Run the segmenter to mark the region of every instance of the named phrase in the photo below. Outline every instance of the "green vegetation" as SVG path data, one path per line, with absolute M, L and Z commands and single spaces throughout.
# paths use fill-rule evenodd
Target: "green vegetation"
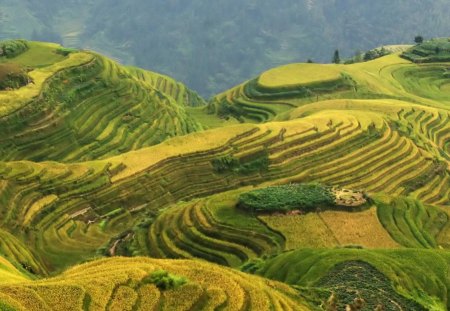
M 377 298 L 379 289 L 385 289 L 384 293 L 389 299 L 411 307 L 409 310 L 425 310 L 429 309 L 446 310 L 448 304 L 447 291 L 450 285 L 445 272 L 448 268 L 449 253 L 423 250 L 378 250 L 350 249 L 346 248 L 325 250 L 311 249 L 306 249 L 287 252 L 263 261 L 255 261 L 255 265 L 249 264 L 244 268 L 259 275 L 298 286 L 300 295 L 309 289 L 313 289 L 312 297 L 305 299 L 315 301 L 315 307 L 328 299 L 333 291 L 346 303 L 352 302 L 356 298 L 363 298 L 368 304 L 378 304 Z M 324 293 L 316 290 L 322 286 L 326 287 Z M 389 310 L 386 299 L 380 302 Z M 374 310 L 369 307 L 362 310 Z M 362 277 L 355 277 L 355 272 Z M 358 265 L 351 264 L 356 261 Z M 357 292 L 353 291 L 357 287 Z M 364 284 L 366 280 L 368 284 Z
M 325 207 L 330 207 L 335 205 L 335 197 L 330 188 L 324 186 L 319 184 L 287 184 L 289 185 L 274 186 L 266 188 L 254 190 L 240 195 L 238 206 L 243 209 L 256 212 L 273 212 L 280 211 L 284 212 L 294 210 L 301 210 L 306 212 Z
M 432 206 L 425 206 L 419 201 L 409 198 L 398 197 L 394 199 L 389 204 L 381 201 L 377 203 L 378 216 L 382 224 L 393 238 L 400 244 L 406 247 L 431 248 L 437 248 L 438 246 L 436 239 L 439 234 L 445 227 L 448 221 L 448 214 L 439 208 Z
M 338 264 L 331 269 L 320 281 L 315 284 L 316 288 L 312 291 L 317 291 L 318 296 L 321 298 L 322 305 L 327 306 L 329 310 L 345 310 L 347 305 L 351 306 L 353 310 L 393 310 L 400 308 L 407 310 L 427 310 L 423 306 L 412 300 L 406 298 L 398 294 L 388 278 L 383 274 L 378 271 L 372 266 L 362 261 L 347 261 Z M 303 289 L 299 288 L 300 292 Z
M 22 55 L 23 62 L 27 53 L 36 54 L 45 53 L 62 57 L 62 62 L 57 58 L 57 65 L 74 58 L 83 56 L 88 59 L 81 64 L 72 64 L 60 68 L 55 65 L 33 71 L 30 75 L 35 74 L 35 84 L 29 87 L 42 87 L 36 93 L 40 95 L 32 98 L 25 88 L 16 110 L 10 105 L 5 106 L 7 117 L 0 120 L 0 128 L 6 134 L 0 140 L 0 158 L 4 160 L 36 160 L 75 161 L 96 159 L 160 143 L 167 138 L 200 130 L 201 126 L 189 117 L 183 107 L 191 102 L 189 93 L 184 86 L 180 86 L 175 82 L 164 80 L 162 76 L 135 69 L 129 70 L 99 55 L 78 52 L 64 53 L 68 58 L 59 54 L 60 47 L 46 50 L 47 45 L 43 45 L 44 51 L 34 42 L 29 51 Z M 37 81 L 42 72 L 52 69 L 51 76 L 43 81 Z M 12 78 L 8 76 L 4 83 L 10 83 Z M 6 63 L 2 68 L 14 66 Z M 165 81 L 161 87 L 158 81 Z M 32 62 L 26 62 L 29 67 Z M 168 121 L 175 118 L 173 123 Z M 198 103 L 196 98 L 194 104 Z
M 237 201 L 237 193 L 235 191 L 210 197 L 205 200 L 199 200 L 170 207 L 148 225 L 135 229 L 133 238 L 125 242 L 118 254 L 125 255 L 145 255 L 157 258 L 200 258 L 211 262 L 234 267 L 242 265 L 246 260 L 267 254 L 272 254 L 281 251 L 284 246 L 284 241 L 282 236 L 270 230 L 259 221 L 234 207 Z
M 363 60 L 366 61 L 374 60 L 374 59 L 382 57 L 390 54 L 390 52 L 383 47 L 379 49 L 375 49 L 368 51 L 365 53 L 364 54 Z
M 61 47 L 60 49 L 59 47 L 56 51 L 57 54 L 60 54 L 64 56 L 68 56 L 69 54 L 77 52 L 78 50 L 72 48 L 68 48 Z
M 339 64 L 341 61 L 339 53 L 339 50 L 335 50 L 332 61 L 335 64 Z
M 23 53 L 29 49 L 28 45 L 26 41 L 22 40 L 10 40 L 6 41 L 0 41 L 0 57 L 12 58 L 17 56 Z
M 60 45 L 52 43 L 35 42 L 31 41 L 26 41 L 27 46 L 28 48 L 24 52 L 13 58 L 0 58 L 0 63 L 14 63 L 24 67 L 32 69 L 35 68 L 40 68 L 49 67 L 62 61 L 68 58 L 57 51 L 62 48 Z
M 30 79 L 25 71 L 18 66 L 13 64 L 0 64 L 0 90 L 17 89 L 28 84 L 30 81 Z
M 159 270 L 153 272 L 141 282 L 146 283 L 156 284 L 155 285 L 156 287 L 161 290 L 168 290 L 175 289 L 187 283 L 187 281 L 185 278 L 176 276 L 168 273 L 167 271 L 163 270 Z
M 248 174 L 256 172 L 263 172 L 268 170 L 269 160 L 267 152 L 263 152 L 259 155 L 255 155 L 250 159 L 244 160 L 240 160 L 230 155 L 221 156 L 212 160 L 211 163 L 214 169 L 218 173 L 233 172 L 239 174 Z
M 0 302 L 0 309 L 6 311 L 16 311 L 16 309 L 12 307 L 8 304 L 7 304 L 4 302 Z
M 439 38 L 426 41 L 416 41 L 417 45 L 408 50 L 402 54 L 402 58 L 403 57 L 416 63 L 450 62 L 450 39 L 446 38 Z

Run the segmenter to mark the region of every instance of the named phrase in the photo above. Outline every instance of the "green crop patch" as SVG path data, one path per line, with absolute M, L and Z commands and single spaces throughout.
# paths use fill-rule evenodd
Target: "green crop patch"
M 164 270 L 158 270 L 153 272 L 147 277 L 142 280 L 143 283 L 147 283 L 154 284 L 161 290 L 166 290 L 175 289 L 187 283 L 188 281 L 183 277 L 178 276 L 171 274 Z
M 440 38 L 426 41 L 417 45 L 406 51 L 402 55 L 402 57 L 417 63 L 445 62 L 450 62 L 450 38 Z
M 24 40 L 10 40 L 6 41 L 0 41 L 0 57 L 13 58 L 23 53 L 29 49 L 28 43 Z
M 426 206 L 419 201 L 409 198 L 398 197 L 394 199 L 389 203 L 376 200 L 378 217 L 385 228 L 393 238 L 400 244 L 406 247 L 438 248 L 437 238 L 447 225 L 449 218 L 447 213 L 435 206 Z
M 330 188 L 319 184 L 287 184 L 289 185 L 275 186 L 254 190 L 240 195 L 239 198 L 238 207 L 248 211 L 269 213 L 274 212 L 285 212 L 298 209 L 307 212 L 326 207 L 331 207 L 335 205 L 335 196 Z
M 248 174 L 256 172 L 263 172 L 268 170 L 269 165 L 269 161 L 267 152 L 263 152 L 260 154 L 255 156 L 250 159 L 245 160 L 241 160 L 229 155 L 219 157 L 212 160 L 211 163 L 214 169 L 218 173 L 222 173 L 231 172 L 239 174 Z

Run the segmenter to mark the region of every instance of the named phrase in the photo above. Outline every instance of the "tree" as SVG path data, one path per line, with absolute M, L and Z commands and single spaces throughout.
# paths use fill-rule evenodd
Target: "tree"
M 362 52 L 358 50 L 358 51 L 355 52 L 354 61 L 356 63 L 362 62 L 363 60 L 363 54 Z
M 423 36 L 419 35 L 417 36 L 416 36 L 414 40 L 415 42 L 415 43 L 419 44 L 423 43 L 424 39 Z
M 374 59 L 377 58 L 377 52 L 376 54 L 375 50 L 369 50 L 371 51 L 367 51 L 364 55 L 364 61 L 369 61 Z
M 333 58 L 333 63 L 338 64 L 341 62 L 339 52 L 338 50 L 335 50 Z

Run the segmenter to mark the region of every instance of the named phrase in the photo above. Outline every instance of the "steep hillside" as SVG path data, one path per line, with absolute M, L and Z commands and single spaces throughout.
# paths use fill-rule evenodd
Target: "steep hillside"
M 34 42 L 15 43 L 18 52 L 0 58 L 0 63 L 22 69 L 28 78 L 26 85 L 0 91 L 1 133 L 0 144 L 0 307 L 9 310 L 134 310 L 159 309 L 230 310 L 446 310 L 448 306 L 450 230 L 450 129 L 448 64 L 432 57 L 426 62 L 412 62 L 410 57 L 434 44 L 447 44 L 443 38 L 370 61 L 351 64 L 292 64 L 274 68 L 215 97 L 206 105 L 196 94 L 169 77 L 120 65 L 94 52 L 66 49 L 57 45 Z M 102 259 L 109 256 L 140 257 Z M 265 279 L 236 271 L 258 274 Z
M 448 273 L 449 252 L 418 250 L 381 250 L 369 251 L 361 249 L 340 249 L 318 250 L 304 249 L 284 253 L 264 261 L 258 261 L 248 264 L 244 269 L 272 279 L 282 281 L 296 286 L 304 297 L 319 304 L 334 295 L 334 303 L 339 306 L 339 310 L 349 304 L 354 303 L 355 299 L 362 298 L 365 303 L 364 310 L 375 310 L 380 305 L 386 310 L 446 310 L 448 306 L 448 290 L 449 286 Z
M 0 140 L 0 160 L 50 160 L 68 162 L 97 159 L 159 143 L 169 137 L 182 135 L 199 130 L 203 127 L 187 115 L 185 107 L 203 105 L 203 100 L 183 85 L 167 77 L 134 68 L 126 68 L 100 55 L 91 52 L 66 49 L 56 45 L 32 42 L 27 42 L 27 50 L 16 57 L 3 56 L 0 61 L 4 65 L 17 65 L 27 69 L 30 80 L 28 85 L 14 89 L 10 88 L 0 94 L 0 128 L 3 134 Z

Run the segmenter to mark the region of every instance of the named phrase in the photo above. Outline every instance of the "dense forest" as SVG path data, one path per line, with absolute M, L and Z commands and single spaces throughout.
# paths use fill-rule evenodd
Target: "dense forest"
M 129 1 L 107 0 L 0 0 L 0 39 L 21 38 L 61 42 L 67 46 L 96 50 L 108 55 L 125 64 L 135 65 L 168 74 L 182 81 L 206 97 L 252 77 L 264 70 L 284 63 L 305 61 L 330 62 L 335 49 L 339 49 L 342 57 L 350 57 L 359 51 L 374 48 L 383 44 L 411 43 L 417 34 L 427 37 L 448 36 L 450 8 L 447 0 L 286 0 L 282 2 L 274 0 L 257 1 L 221 0 L 211 1 L 199 0 L 185 1 L 181 0 L 151 1 L 137 0 Z

